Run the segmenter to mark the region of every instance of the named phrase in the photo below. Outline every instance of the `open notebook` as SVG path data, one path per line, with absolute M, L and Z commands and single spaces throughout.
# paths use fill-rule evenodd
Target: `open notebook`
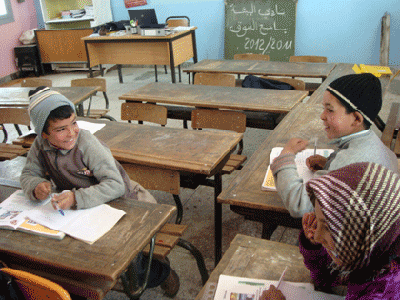
M 306 164 L 306 159 L 310 156 L 314 155 L 314 149 L 306 149 L 296 154 L 295 160 L 297 168 L 299 175 L 303 178 L 304 182 L 306 182 L 313 177 L 313 171 L 309 170 Z M 261 188 L 263 190 L 276 191 L 276 188 L 273 175 L 269 165 L 266 172 Z M 278 157 L 283 149 L 283 147 L 275 147 L 271 150 L 270 159 L 270 165 L 276 157 Z M 327 157 L 334 151 L 331 149 L 317 149 L 315 154 L 321 155 Z

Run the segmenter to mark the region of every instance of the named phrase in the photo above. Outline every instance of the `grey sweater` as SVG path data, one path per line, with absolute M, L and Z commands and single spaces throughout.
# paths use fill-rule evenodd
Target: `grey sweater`
M 372 162 L 380 164 L 394 172 L 398 172 L 397 158 L 393 152 L 384 145 L 376 134 L 371 130 L 366 130 L 361 132 L 333 140 L 330 144 L 336 145 L 337 149 L 329 157 L 324 169 L 316 172 L 314 176 L 319 176 L 353 163 L 362 162 Z M 304 213 L 313 211 L 314 208 L 307 194 L 303 180 L 300 178 L 296 168 L 295 159 L 295 155 L 291 154 L 282 155 L 275 159 L 271 166 L 278 193 L 282 200 L 285 206 L 293 217 L 302 217 Z
M 51 181 L 55 186 L 53 192 L 59 192 L 63 190 L 70 190 L 74 191 L 78 209 L 93 207 L 123 196 L 130 198 L 137 199 L 139 193 L 143 196 L 153 198 L 151 199 L 138 199 L 144 201 L 155 202 L 154 198 L 142 187 L 137 183 L 131 182 L 128 176 L 122 167 L 113 157 L 110 150 L 105 146 L 93 135 L 89 131 L 80 129 L 77 142 L 73 149 L 69 150 L 58 150 L 49 144 L 47 140 L 37 137 L 28 153 L 27 162 L 22 172 L 20 180 L 22 188 L 27 196 L 32 200 L 37 200 L 34 196 L 33 191 L 39 183 L 46 181 Z

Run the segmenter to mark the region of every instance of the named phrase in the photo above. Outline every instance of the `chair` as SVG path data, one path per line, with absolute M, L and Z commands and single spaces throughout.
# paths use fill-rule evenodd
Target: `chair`
M 0 107 L 0 127 L 3 132 L 4 136 L 2 143 L 0 143 L 0 161 L 12 159 L 18 156 L 23 155 L 27 153 L 29 149 L 18 145 L 7 144 L 8 138 L 8 133 L 4 125 L 5 124 L 14 124 L 19 136 L 23 135 L 18 125 L 24 125 L 28 127 L 30 131 L 30 118 L 26 107 Z
M 261 54 L 247 53 L 244 53 L 240 54 L 235 54 L 234 56 L 234 60 L 257 60 L 270 61 L 270 57 L 269 55 Z
M 166 19 L 166 25 L 171 28 L 180 26 L 189 27 L 190 25 L 190 21 L 189 17 L 185 16 L 171 16 Z M 179 82 L 181 82 L 181 68 L 179 64 L 178 66 L 179 78 Z M 158 82 L 157 71 L 157 65 L 155 65 L 155 81 Z M 164 64 L 165 74 L 167 74 L 167 66 L 165 65 Z
M 0 269 L 5 273 L 12 277 L 16 281 L 18 286 L 23 294 L 27 300 L 45 300 L 49 299 L 56 300 L 71 300 L 70 294 L 64 288 L 57 284 L 49 280 L 31 273 L 19 270 L 7 268 Z
M 167 123 L 167 114 L 168 112 L 166 107 L 164 106 L 149 103 L 131 102 L 122 103 L 121 108 L 121 120 L 127 120 L 130 124 L 132 120 L 139 121 L 139 124 L 143 124 L 143 121 L 151 122 L 154 123 L 159 124 L 164 127 Z
M 247 53 L 244 53 L 240 54 L 235 54 L 234 56 L 234 60 L 255 60 L 270 61 L 270 56 L 268 55 L 261 54 Z M 238 74 L 238 81 L 236 85 L 237 86 L 241 86 L 240 82 L 240 74 Z
M 39 87 L 41 86 L 52 87 L 52 81 L 51 79 L 39 78 L 25 78 L 21 83 L 21 87 Z
M 320 63 L 327 63 L 327 57 L 321 56 L 290 56 L 289 61 L 290 62 L 301 62 Z M 306 90 L 308 90 L 310 95 L 318 89 L 321 84 L 319 83 L 310 82 L 306 82 Z
M 235 87 L 235 77 L 233 74 L 213 73 L 196 73 L 194 77 L 194 84 L 197 85 L 205 85 L 218 86 Z
M 304 62 L 321 63 L 327 63 L 327 57 L 321 56 L 290 56 L 289 61 L 290 62 Z
M 235 111 L 224 110 L 206 109 L 196 109 L 192 111 L 191 123 L 192 129 L 201 129 L 205 128 L 212 129 L 229 130 L 234 131 L 240 133 L 244 133 L 246 129 L 246 115 L 243 113 Z M 231 154 L 229 159 L 223 168 L 221 174 L 230 174 L 234 171 L 242 168 L 242 164 L 246 161 L 247 157 L 241 154 L 243 149 L 243 140 L 241 140 L 239 144 L 239 148 L 236 154 Z
M 71 80 L 71 87 L 75 87 L 98 86 L 98 91 L 102 92 L 105 99 L 105 109 L 90 109 L 92 100 L 92 97 L 90 97 L 89 105 L 87 110 L 84 110 L 84 114 L 89 118 L 98 119 L 103 118 L 108 119 L 112 121 L 116 121 L 114 118 L 108 115 L 109 109 L 109 100 L 106 91 L 107 90 L 106 85 L 106 79 L 102 78 L 84 78 L 80 79 L 75 79 Z

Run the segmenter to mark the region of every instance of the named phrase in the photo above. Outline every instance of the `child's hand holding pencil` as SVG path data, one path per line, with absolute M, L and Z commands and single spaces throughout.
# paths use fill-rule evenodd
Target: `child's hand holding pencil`
M 261 294 L 260 300 L 284 300 L 286 299 L 282 292 L 279 289 L 280 285 L 283 280 L 285 274 L 287 270 L 287 266 L 286 266 L 277 284 L 277 287 L 273 286 L 275 285 L 270 285 L 270 288 L 267 290 L 263 291 L 262 296 Z

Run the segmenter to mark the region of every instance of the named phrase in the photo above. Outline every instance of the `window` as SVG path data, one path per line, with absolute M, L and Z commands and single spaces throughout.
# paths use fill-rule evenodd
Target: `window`
M 14 21 L 10 0 L 0 0 L 0 25 L 7 24 L 5 23 L 10 23 Z

